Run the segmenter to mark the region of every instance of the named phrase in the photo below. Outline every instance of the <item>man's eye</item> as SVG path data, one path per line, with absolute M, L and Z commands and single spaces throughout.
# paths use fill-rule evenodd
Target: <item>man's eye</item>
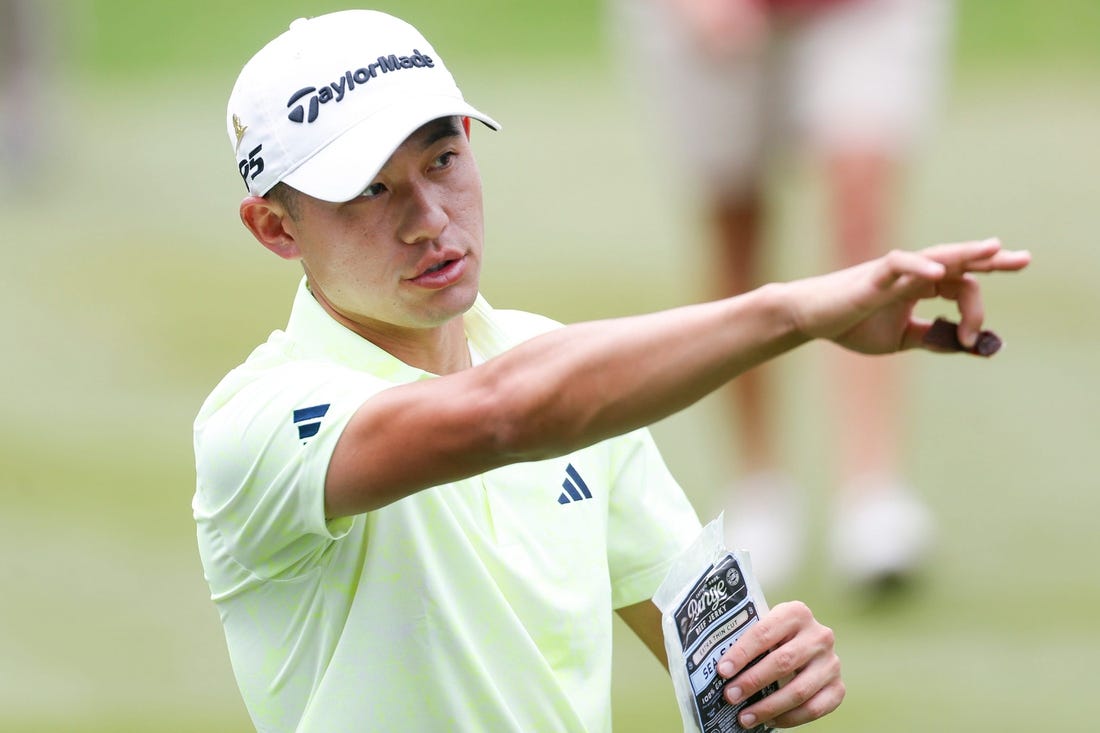
M 385 185 L 381 183 L 375 183 L 368 186 L 359 196 L 363 198 L 373 198 L 383 193 L 386 189 Z
M 448 151 L 436 158 L 434 162 L 434 167 L 441 168 L 448 166 L 456 154 L 454 151 Z

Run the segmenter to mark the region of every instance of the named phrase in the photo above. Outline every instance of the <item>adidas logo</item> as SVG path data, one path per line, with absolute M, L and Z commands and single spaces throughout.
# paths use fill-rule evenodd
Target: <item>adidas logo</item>
M 564 490 L 558 498 L 558 503 L 564 505 L 574 502 L 593 498 L 592 494 L 584 481 L 573 466 L 570 463 L 566 468 L 567 477 L 562 485 Z
M 321 424 L 321 418 L 325 416 L 330 406 L 328 403 L 294 410 L 293 413 L 293 423 L 297 426 L 299 438 L 304 444 L 308 438 L 315 436 L 318 432 Z

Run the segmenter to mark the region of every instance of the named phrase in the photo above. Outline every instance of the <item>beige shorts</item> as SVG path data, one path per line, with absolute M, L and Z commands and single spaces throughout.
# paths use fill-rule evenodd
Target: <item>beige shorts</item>
M 757 179 L 770 157 L 795 145 L 809 146 L 817 152 L 869 150 L 902 157 L 927 129 L 940 91 L 952 22 L 950 0 L 851 0 L 784 23 L 774 23 L 769 39 L 755 51 L 718 56 L 703 54 L 694 37 L 663 0 L 614 0 L 611 19 L 629 75 L 637 82 L 642 105 L 651 105 L 658 134 L 665 134 L 690 175 L 698 176 L 704 184 L 734 191 Z

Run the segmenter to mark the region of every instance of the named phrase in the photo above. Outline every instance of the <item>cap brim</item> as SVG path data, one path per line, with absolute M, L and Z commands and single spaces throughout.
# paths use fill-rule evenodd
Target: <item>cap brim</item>
M 459 98 L 452 96 L 421 96 L 414 99 L 405 99 L 381 109 L 351 127 L 281 179 L 286 184 L 314 198 L 335 203 L 349 201 L 362 193 L 397 148 L 414 132 L 426 123 L 443 117 L 462 116 L 476 119 L 495 130 L 500 130 L 500 124 Z

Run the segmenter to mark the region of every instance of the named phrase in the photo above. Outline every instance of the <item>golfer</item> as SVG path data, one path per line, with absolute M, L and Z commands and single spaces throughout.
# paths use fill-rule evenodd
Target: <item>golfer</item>
M 203 567 L 223 623 L 232 664 L 250 716 L 261 731 L 607 731 L 611 728 L 610 687 L 613 610 L 663 660 L 660 614 L 650 599 L 676 555 L 699 534 L 700 520 L 663 463 L 645 426 L 691 404 L 753 366 L 818 337 L 867 354 L 919 347 L 929 324 L 911 314 L 918 299 L 941 296 L 959 302 L 961 342 L 973 343 L 984 317 L 974 272 L 1022 269 L 1029 255 L 1005 250 L 994 240 L 899 252 L 821 277 L 765 286 L 737 297 L 648 315 L 562 327 L 537 315 L 494 309 L 478 294 L 483 247 L 482 188 L 470 141 L 471 119 L 495 129 L 498 123 L 465 102 L 437 51 L 409 24 L 385 14 L 355 9 L 297 22 L 244 65 L 230 98 L 226 120 L 238 172 L 247 187 L 240 218 L 261 245 L 304 269 L 287 323 L 225 377 L 203 404 L 195 422 L 197 485 L 193 506 Z M 805 723 L 835 710 L 845 693 L 831 631 L 799 602 L 779 603 L 721 659 L 727 700 L 741 700 L 775 679 L 787 682 L 778 692 L 742 710 L 742 725 Z

